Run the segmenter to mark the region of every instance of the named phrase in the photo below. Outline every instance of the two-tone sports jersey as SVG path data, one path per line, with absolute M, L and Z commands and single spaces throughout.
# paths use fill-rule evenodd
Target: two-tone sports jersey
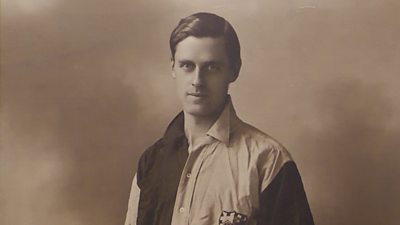
M 206 136 L 195 147 L 189 144 L 184 133 L 184 117 L 182 112 L 171 122 L 162 138 L 146 150 L 139 161 L 138 169 L 133 181 L 125 225 L 256 225 L 314 225 L 313 220 L 306 197 L 301 179 L 295 164 L 287 150 L 283 146 L 266 134 L 240 120 L 236 115 L 235 111 L 229 99 L 220 116 L 208 131 Z

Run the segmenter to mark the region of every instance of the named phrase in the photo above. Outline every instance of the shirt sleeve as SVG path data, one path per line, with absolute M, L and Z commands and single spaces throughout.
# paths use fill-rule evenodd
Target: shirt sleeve
M 137 184 L 137 176 L 135 173 L 132 184 L 130 194 L 128 205 L 128 207 L 125 221 L 124 225 L 136 225 L 136 221 L 137 217 L 138 206 L 140 194 L 140 189 Z
M 270 184 L 261 192 L 260 198 L 259 213 L 257 217 L 257 225 L 314 225 L 313 219 L 305 193 L 300 175 L 294 162 L 292 161 L 287 161 L 281 168 Z

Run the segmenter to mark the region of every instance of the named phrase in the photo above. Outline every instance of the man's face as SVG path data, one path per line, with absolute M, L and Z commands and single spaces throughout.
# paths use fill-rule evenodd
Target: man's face
M 190 36 L 178 43 L 175 54 L 175 58 L 172 69 L 172 74 L 176 81 L 178 96 L 184 111 L 189 114 L 202 117 L 215 116 L 221 111 L 224 105 L 227 95 L 229 84 L 235 80 L 234 76 L 230 68 L 225 49 L 224 40 L 222 37 L 215 38 L 209 37 L 198 38 Z

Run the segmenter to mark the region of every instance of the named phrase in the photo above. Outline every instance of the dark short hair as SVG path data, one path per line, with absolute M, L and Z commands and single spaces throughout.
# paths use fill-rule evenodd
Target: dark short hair
M 226 53 L 229 63 L 229 65 L 234 73 L 238 75 L 241 65 L 240 49 L 240 45 L 238 37 L 234 29 L 230 23 L 223 18 L 217 15 L 210 13 L 206 13 L 202 12 L 200 13 L 196 13 L 182 19 L 179 22 L 171 34 L 169 44 L 170 42 L 171 58 L 173 61 L 175 58 L 176 47 L 181 41 L 190 36 L 199 37 L 197 38 L 206 37 L 223 37 L 225 41 L 225 45 Z

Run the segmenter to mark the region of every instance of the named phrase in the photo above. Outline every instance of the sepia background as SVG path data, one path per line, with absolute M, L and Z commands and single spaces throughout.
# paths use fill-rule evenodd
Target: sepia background
M 400 219 L 400 77 L 400 3 L 395 0 L 218 0 L 172 0 L 166 1 L 140 0 L 1 0 L 1 86 L 0 225 L 118 225 L 124 221 L 130 186 L 140 154 L 161 135 L 171 119 L 179 110 L 170 69 L 168 41 L 169 35 L 179 19 L 194 12 L 203 11 L 215 12 L 229 20 L 238 32 L 242 47 L 243 66 L 239 79 L 231 87 L 231 94 L 239 116 L 279 140 L 290 150 L 300 170 L 316 223 L 320 225 L 396 225 Z

